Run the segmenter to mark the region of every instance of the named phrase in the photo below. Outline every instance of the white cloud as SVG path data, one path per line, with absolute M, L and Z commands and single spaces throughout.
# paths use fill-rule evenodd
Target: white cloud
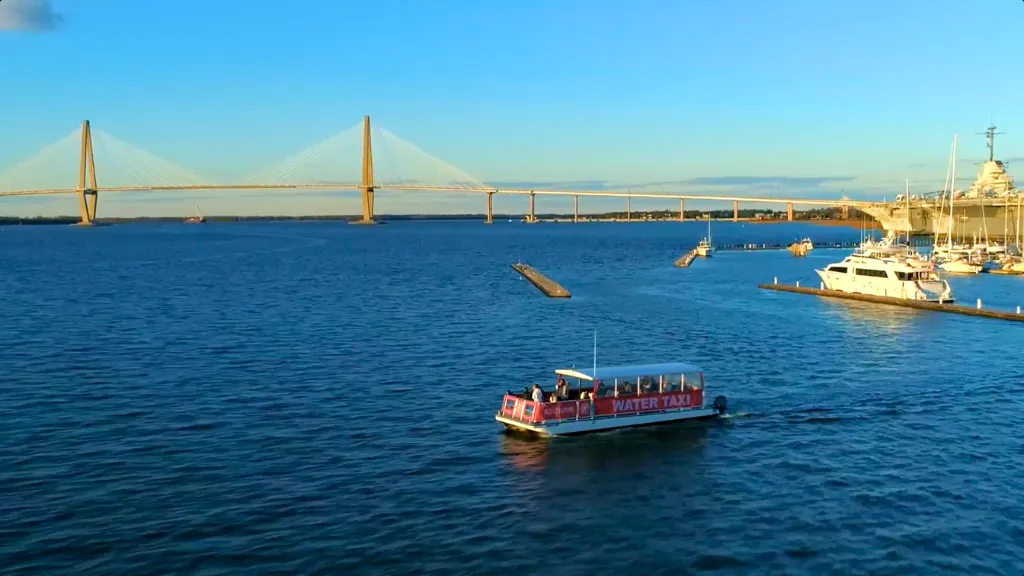
M 14 30 L 38 32 L 52 30 L 58 26 L 63 20 L 62 16 L 55 11 L 50 0 L 0 0 L 0 30 Z

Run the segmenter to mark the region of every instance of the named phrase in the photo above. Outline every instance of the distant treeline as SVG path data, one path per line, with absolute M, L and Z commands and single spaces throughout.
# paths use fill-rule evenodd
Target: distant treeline
M 350 221 L 359 219 L 358 215 L 309 215 L 307 216 L 206 216 L 207 222 L 264 221 Z M 80 218 L 75 216 L 37 217 L 20 217 L 0 216 L 0 225 L 68 225 L 78 223 Z M 392 215 L 378 215 L 378 220 L 385 221 L 437 220 L 481 220 L 485 218 L 484 214 L 465 214 L 432 215 L 426 214 Z M 184 222 L 184 217 L 134 217 L 130 218 L 98 218 L 97 223 L 161 223 Z M 841 208 L 818 208 L 794 212 L 794 217 L 798 219 L 832 219 L 837 220 L 841 218 Z M 741 209 L 738 214 L 742 218 L 757 218 L 784 219 L 787 215 L 785 210 Z M 630 213 L 633 218 L 673 219 L 678 217 L 678 211 L 664 210 L 653 211 L 645 210 Z M 684 215 L 689 219 L 701 218 L 710 213 L 712 218 L 719 219 L 731 218 L 733 213 L 732 209 L 707 211 L 687 210 Z M 626 218 L 625 211 L 599 214 L 589 213 L 580 215 L 590 218 Z M 525 214 L 494 214 L 494 220 L 521 219 Z M 537 218 L 571 218 L 572 214 L 537 214 Z M 849 220 L 860 220 L 866 217 L 859 211 L 851 208 L 849 212 Z

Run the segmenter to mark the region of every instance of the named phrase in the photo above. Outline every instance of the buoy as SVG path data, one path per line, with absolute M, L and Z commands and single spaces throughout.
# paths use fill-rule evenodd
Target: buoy
M 980 309 L 982 308 L 982 301 L 979 297 L 977 300 L 977 308 Z
M 799 281 L 796 282 L 796 287 L 799 287 L 800 285 Z
M 774 277 L 774 284 L 778 284 L 778 280 L 777 277 Z

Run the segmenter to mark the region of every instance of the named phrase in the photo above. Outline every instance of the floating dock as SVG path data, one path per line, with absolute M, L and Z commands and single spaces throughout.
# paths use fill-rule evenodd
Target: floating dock
M 812 295 L 898 306 L 902 307 L 998 319 L 1024 322 L 1024 314 L 1021 314 L 1019 306 L 1016 313 L 981 308 L 981 303 L 979 299 L 977 307 L 972 307 L 959 305 L 924 301 L 908 300 L 899 298 L 850 293 L 832 290 L 819 289 L 779 284 L 759 284 L 758 288 L 778 291 Z
M 553 298 L 571 298 L 570 292 L 560 285 L 545 276 L 535 269 L 525 264 L 519 263 L 511 265 L 512 267 L 548 297 Z
M 682 256 L 674 262 L 675 267 L 689 267 L 692 262 L 695 258 L 697 254 L 697 249 L 693 249 Z

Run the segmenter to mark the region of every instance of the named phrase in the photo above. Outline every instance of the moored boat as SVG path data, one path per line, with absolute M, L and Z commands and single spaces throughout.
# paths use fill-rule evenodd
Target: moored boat
M 932 264 L 916 258 L 904 257 L 872 256 L 856 253 L 846 257 L 843 261 L 831 264 L 821 270 L 816 270 L 825 288 L 829 290 L 911 300 L 951 303 L 955 300 L 949 283 L 938 276 Z
M 577 369 L 571 368 L 554 370 L 558 378 L 554 391 L 545 391 L 537 384 L 518 394 L 510 391 L 504 396 L 501 408 L 494 416 L 506 429 L 546 436 L 576 435 L 602 431 L 717 417 L 727 411 L 727 399 L 718 395 L 710 405 L 705 403 L 703 370 L 692 363 L 670 363 Z

